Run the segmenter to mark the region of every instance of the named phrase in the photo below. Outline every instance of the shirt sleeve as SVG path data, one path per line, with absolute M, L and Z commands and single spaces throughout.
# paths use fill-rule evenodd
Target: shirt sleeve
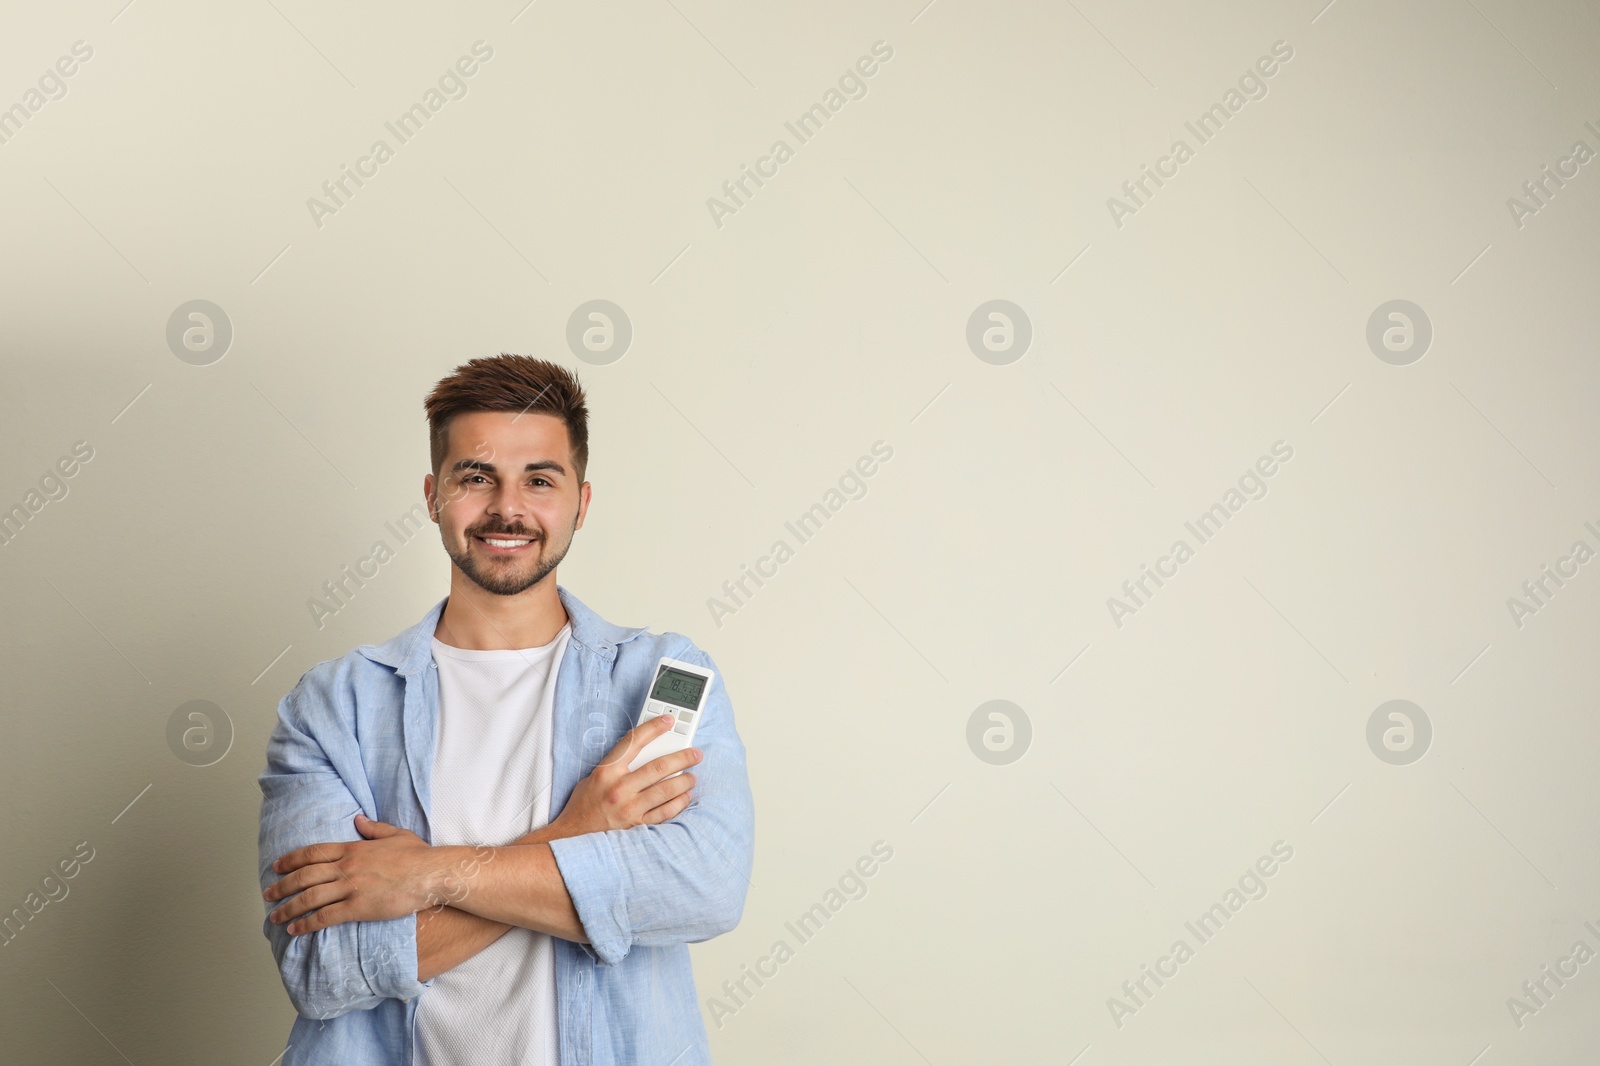
M 704 941 L 733 929 L 741 918 L 753 863 L 754 814 L 743 745 L 738 735 L 722 674 L 707 653 L 694 648 L 676 657 L 713 670 L 716 674 L 693 743 L 705 756 L 693 769 L 695 799 L 676 817 L 658 825 L 643 825 L 552 840 L 549 845 L 590 944 L 580 946 L 599 962 L 611 966 L 623 961 L 634 944 L 651 947 Z
M 377 815 L 364 777 L 353 784 L 368 801 L 365 807 L 357 801 L 350 782 L 335 768 L 310 722 L 333 723 L 338 719 L 313 670 L 279 703 L 276 724 L 268 743 L 266 768 L 259 778 L 262 797 L 258 851 L 258 877 L 262 890 L 282 877 L 270 867 L 282 854 L 310 844 L 361 839 L 352 822 L 357 811 L 375 819 Z M 417 977 L 416 915 L 396 919 L 348 922 L 294 937 L 268 917 L 262 922 L 286 990 L 298 1014 L 324 1020 L 376 1005 L 385 998 L 410 999 L 425 990 Z M 283 902 L 261 900 L 268 914 Z

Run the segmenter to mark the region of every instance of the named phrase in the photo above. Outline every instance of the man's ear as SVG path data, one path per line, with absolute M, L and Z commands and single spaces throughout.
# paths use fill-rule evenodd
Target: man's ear
M 439 517 L 436 499 L 433 489 L 435 478 L 431 472 L 429 475 L 425 475 L 423 486 L 424 495 L 431 519 L 438 525 Z
M 580 487 L 580 503 L 575 524 L 574 530 L 581 529 L 591 500 L 591 483 L 584 481 Z

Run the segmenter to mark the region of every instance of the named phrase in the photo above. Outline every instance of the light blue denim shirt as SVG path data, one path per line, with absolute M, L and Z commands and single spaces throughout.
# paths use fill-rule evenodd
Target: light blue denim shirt
M 730 931 L 741 918 L 753 860 L 754 813 L 744 754 L 724 681 L 719 670 L 694 740 L 705 756 L 695 767 L 695 800 L 671 821 L 556 840 L 550 845 L 590 945 L 554 938 L 560 1066 L 701 1066 L 711 1063 L 687 946 Z M 352 822 L 356 812 L 411 830 L 426 840 L 440 687 L 430 642 L 448 596 L 415 625 L 380 645 L 367 645 L 311 668 L 280 702 L 263 772 L 258 871 L 262 889 L 279 878 L 270 865 L 279 855 L 310 843 L 361 839 Z M 294 937 L 268 919 L 262 924 L 296 1012 L 282 1066 L 390 1066 L 413 1063 L 415 1008 L 431 983 L 417 981 L 416 916 L 349 923 Z M 659 659 L 665 655 L 717 670 L 711 658 L 683 635 L 614 626 L 557 586 L 573 630 L 556 678 L 550 817 L 557 816 L 576 785 L 634 724 Z

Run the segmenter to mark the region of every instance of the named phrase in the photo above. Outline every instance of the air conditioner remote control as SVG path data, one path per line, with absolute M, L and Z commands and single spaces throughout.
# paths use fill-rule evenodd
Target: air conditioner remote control
M 658 757 L 690 747 L 716 674 L 712 670 L 663 656 L 659 662 L 657 672 L 635 726 L 662 715 L 672 715 L 675 723 L 668 731 L 649 742 L 627 766 L 632 771 Z M 666 776 L 676 776 L 682 770 Z

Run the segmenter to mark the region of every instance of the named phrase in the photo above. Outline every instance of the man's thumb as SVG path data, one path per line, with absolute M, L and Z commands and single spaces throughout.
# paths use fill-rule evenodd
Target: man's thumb
M 397 827 L 367 818 L 364 814 L 358 812 L 355 817 L 357 830 L 365 837 L 372 838 L 390 836 L 400 831 Z

